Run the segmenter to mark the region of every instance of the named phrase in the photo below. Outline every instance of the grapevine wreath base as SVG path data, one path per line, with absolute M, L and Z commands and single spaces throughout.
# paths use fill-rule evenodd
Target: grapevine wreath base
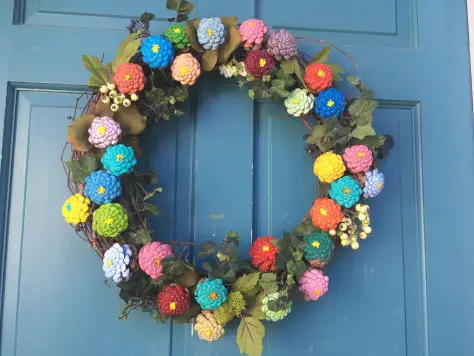
M 329 284 L 324 268 L 331 260 L 337 246 L 359 249 L 359 242 L 371 234 L 370 209 L 365 201 L 378 195 L 384 187 L 384 175 L 378 169 L 379 161 L 385 157 L 393 144 L 391 136 L 377 136 L 372 127 L 373 112 L 377 105 L 372 92 L 355 76 L 348 76 L 340 66 L 327 62 L 331 47 L 348 56 L 357 67 L 357 62 L 343 51 L 331 45 L 322 49 L 312 58 L 297 49 L 297 39 L 323 43 L 327 42 L 295 37 L 285 29 L 272 31 L 260 19 L 247 19 L 239 25 L 236 17 L 187 19 L 194 6 L 188 1 L 168 0 L 167 7 L 178 12 L 163 36 L 149 33 L 149 23 L 155 16 L 147 12 L 128 26 L 130 34 L 120 45 L 113 61 L 105 65 L 98 57 L 83 55 L 83 64 L 91 73 L 86 94 L 88 103 L 82 114 L 76 116 L 77 106 L 68 129 L 68 144 L 72 150 L 71 160 L 63 161 L 71 194 L 64 204 L 61 212 L 80 237 L 87 241 L 102 259 L 105 277 L 115 283 L 125 304 L 119 318 L 126 319 L 130 310 L 141 309 L 160 322 L 170 319 L 180 322 L 193 322 L 197 336 L 208 343 L 218 340 L 232 321 L 238 320 L 237 343 L 241 353 L 260 356 L 265 329 L 262 321 L 274 322 L 284 319 L 291 311 L 292 301 L 299 293 L 306 301 L 316 301 L 327 293 Z M 172 241 L 153 241 L 148 218 L 161 212 L 149 201 L 162 188 L 149 189 L 157 181 L 155 175 L 136 171 L 134 167 L 140 154 L 138 136 L 149 124 L 183 114 L 181 103 L 187 100 L 188 87 L 194 85 L 202 73 L 217 70 L 226 78 L 234 78 L 240 86 L 247 85 L 250 98 L 282 101 L 289 115 L 308 127 L 307 152 L 314 160 L 314 174 L 318 177 L 319 195 L 301 224 L 279 238 L 265 235 L 254 240 L 249 252 L 251 261 L 238 259 L 239 235 L 230 231 L 218 247 L 212 240 L 199 246 L 196 254 L 202 262 L 202 270 L 190 263 L 191 243 Z M 344 83 L 359 89 L 359 97 L 348 98 L 338 87 Z

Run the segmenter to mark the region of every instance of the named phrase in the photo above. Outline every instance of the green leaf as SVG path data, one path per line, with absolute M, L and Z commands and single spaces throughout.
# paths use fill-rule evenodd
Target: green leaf
M 235 16 L 231 16 L 229 17 L 222 17 L 220 18 L 222 23 L 227 27 L 237 27 L 238 25 L 238 18 Z
M 167 9 L 171 10 L 175 10 L 177 11 L 180 5 L 183 0 L 167 0 L 166 5 Z
M 296 57 L 291 59 L 280 62 L 280 66 L 283 70 L 285 74 L 296 74 L 297 77 L 301 84 L 306 88 L 306 84 L 304 80 L 304 71 L 301 67 Z
M 168 92 L 168 95 L 172 95 L 175 99 L 176 101 L 181 102 L 185 102 L 189 96 L 188 88 L 185 86 L 181 85 L 174 88 L 170 88 Z
M 188 14 L 193 11 L 195 6 L 190 2 L 185 0 L 183 1 L 182 1 L 180 6 L 179 7 L 179 12 L 181 13 Z
M 212 255 L 216 253 L 217 249 L 217 246 L 215 242 L 211 241 L 207 241 L 199 245 L 198 256 L 200 258 L 204 258 Z
M 85 182 L 86 177 L 90 175 L 93 172 L 98 169 L 99 164 L 97 158 L 90 156 L 82 156 L 77 160 L 73 160 L 64 162 L 70 171 L 72 176 L 72 180 L 75 182 Z
M 185 26 L 185 31 L 190 41 L 191 46 L 195 51 L 199 53 L 203 53 L 205 51 L 204 50 L 197 40 L 197 38 L 196 29 L 199 24 L 200 20 L 195 20 L 193 21 L 187 21 L 187 22 Z
M 291 273 L 298 279 L 303 275 L 307 268 L 306 264 L 302 261 L 288 261 L 287 264 L 287 268 L 290 273 Z
M 92 124 L 92 122 L 96 115 L 90 114 L 86 114 L 72 121 L 68 128 L 68 134 L 67 141 L 77 150 L 81 152 L 86 152 L 90 150 L 93 146 L 88 140 L 89 136 L 88 130 Z
M 130 235 L 137 244 L 144 244 L 148 243 L 152 241 L 152 238 L 151 231 L 147 229 L 142 229 L 135 232 L 130 234 Z
M 258 272 L 253 272 L 255 273 L 245 274 L 236 280 L 232 287 L 233 292 L 234 291 L 239 291 L 243 293 L 247 292 L 251 290 L 256 286 L 258 282 L 260 277 L 260 273 Z
M 330 68 L 333 73 L 345 73 L 345 69 L 340 66 L 336 64 L 332 63 L 327 63 L 326 65 Z
M 273 100 L 278 100 L 283 99 L 289 96 L 290 94 L 290 92 L 286 90 L 275 87 L 271 87 L 269 91 L 269 92 L 271 95 Z
M 293 276 L 294 275 L 289 274 L 288 273 L 286 282 L 287 286 L 291 287 L 291 286 L 295 285 L 295 280 Z
M 138 39 L 138 33 L 132 33 L 119 45 L 116 56 L 111 63 L 112 72 L 121 64 L 129 61 L 132 56 L 136 54 L 141 43 L 140 39 Z
M 263 324 L 257 318 L 253 317 L 244 317 L 241 321 L 238 328 L 236 341 L 241 354 L 246 354 L 249 356 L 260 356 L 263 350 L 263 340 L 265 333 L 265 328 Z
M 174 255 L 170 255 L 165 257 L 161 260 L 161 264 L 163 268 L 163 273 L 168 276 L 172 277 L 183 274 L 184 271 L 186 267 L 186 265 L 184 261 L 180 260 Z
M 88 83 L 89 87 L 99 87 L 107 83 L 110 79 L 110 78 L 103 64 L 98 57 L 91 56 L 87 55 L 83 55 L 82 58 L 83 65 L 91 74 Z
M 152 13 L 145 12 L 141 14 L 139 18 L 140 22 L 144 23 L 148 23 L 153 20 L 154 20 L 156 16 Z
M 305 219 L 301 224 L 297 226 L 293 229 L 293 233 L 298 236 L 303 236 L 308 235 L 314 232 L 320 230 L 315 226 L 314 226 L 311 220 L 312 219 Z M 301 247 L 299 248 L 304 248 L 305 246 L 305 245 Z
M 213 50 L 209 50 L 205 51 L 202 57 L 202 66 L 204 71 L 210 71 L 216 66 L 217 60 L 217 51 Z
M 271 83 L 272 87 L 277 88 L 283 90 L 285 89 L 285 81 L 281 79 L 275 79 L 271 81 Z
M 144 212 L 148 215 L 154 216 L 158 216 L 162 214 L 162 213 L 154 204 L 148 203 L 143 203 L 143 208 Z
M 218 59 L 219 63 L 223 64 L 227 63 L 230 57 L 234 52 L 240 45 L 241 41 L 241 37 L 240 33 L 236 27 L 230 27 L 227 34 L 227 38 L 224 44 L 219 48 L 218 53 Z
M 146 117 L 141 114 L 138 109 L 137 105 L 132 105 L 129 107 L 122 107 L 115 113 L 114 118 L 120 125 L 123 135 L 130 135 L 128 134 L 136 135 L 140 134 L 146 127 Z
M 330 52 L 330 47 L 325 47 L 322 49 L 312 58 L 311 63 L 314 62 L 324 63 L 328 60 Z
M 265 315 L 263 311 L 261 310 L 261 306 L 259 305 L 250 310 L 251 313 L 253 317 L 260 320 L 264 320 L 265 319 Z
M 328 193 L 331 187 L 331 185 L 327 183 L 322 183 L 320 182 L 318 186 L 318 194 L 322 194 L 321 195 L 327 196 Z
M 347 82 L 352 85 L 357 86 L 359 83 L 359 78 L 356 76 L 347 76 L 346 79 Z
M 148 101 L 152 103 L 156 103 L 164 101 L 166 94 L 165 90 L 164 90 L 160 88 L 154 88 L 150 91 L 145 91 L 145 97 Z
M 355 128 L 352 132 L 352 136 L 358 139 L 363 139 L 367 136 L 372 136 L 376 134 L 376 133 L 371 124 L 368 124 L 364 125 L 360 125 Z
M 326 131 L 326 126 L 324 125 L 315 125 L 317 126 L 313 126 L 311 135 L 305 140 L 310 144 L 318 144 L 319 140 L 325 135 Z
M 207 261 L 202 263 L 202 268 L 208 272 L 208 273 L 212 273 L 214 270 L 213 266 L 208 262 Z
M 249 89 L 248 92 L 249 97 L 253 100 L 255 100 L 255 93 L 253 89 Z
M 184 270 L 182 274 L 177 277 L 175 281 L 177 283 L 185 288 L 189 288 L 196 284 L 198 277 L 197 271 L 192 266 L 188 265 L 186 265 Z
M 276 274 L 272 273 L 263 273 L 258 283 L 259 286 L 263 288 L 263 289 L 266 295 L 267 294 L 273 293 L 278 291 L 278 287 Z
M 303 255 L 303 253 L 301 251 L 297 250 L 296 249 L 293 253 L 293 256 L 296 261 L 298 261 L 302 259 Z
M 378 102 L 374 100 L 369 100 L 359 98 L 353 102 L 349 107 L 349 112 L 352 118 L 352 123 L 356 125 L 362 125 L 371 124 L 373 120 L 373 112 L 377 106 Z
M 155 188 L 153 191 L 146 193 L 146 194 L 143 199 L 143 200 L 147 200 L 151 198 L 157 193 L 160 193 L 164 190 L 160 187 L 157 187 L 159 188 Z
M 290 246 L 290 235 L 286 233 L 283 233 L 283 236 L 280 238 L 275 239 L 271 241 L 272 244 L 279 249 L 280 253 L 281 254 L 285 254 L 289 248 Z
M 370 149 L 375 149 L 384 145 L 386 138 L 385 136 L 366 136 L 363 140 L 354 138 L 350 141 L 351 145 L 365 145 Z

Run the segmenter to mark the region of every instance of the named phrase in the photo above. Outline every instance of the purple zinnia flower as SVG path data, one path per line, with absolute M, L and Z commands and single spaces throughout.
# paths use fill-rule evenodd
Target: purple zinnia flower
M 385 182 L 384 178 L 384 174 L 378 171 L 378 169 L 374 169 L 374 170 L 366 172 L 365 177 L 366 179 L 363 191 L 364 193 L 364 198 L 375 197 L 382 191 Z
M 295 57 L 298 53 L 297 49 L 297 45 L 295 37 L 288 31 L 284 29 L 282 29 L 271 33 L 270 37 L 268 41 L 268 52 L 274 56 L 278 60 L 289 59 Z

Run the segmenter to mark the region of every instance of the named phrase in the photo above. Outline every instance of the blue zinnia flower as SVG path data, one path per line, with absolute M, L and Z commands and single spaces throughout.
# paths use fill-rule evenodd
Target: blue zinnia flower
M 345 176 L 331 183 L 331 187 L 329 191 L 329 194 L 334 201 L 345 208 L 349 208 L 356 204 L 360 199 L 361 193 L 362 195 L 362 190 L 358 181 L 349 176 Z
M 132 253 L 132 252 L 129 246 L 125 244 L 121 246 L 116 242 L 110 249 L 105 252 L 103 260 L 103 269 L 106 278 L 112 278 L 114 282 L 118 283 L 129 278 L 131 273 L 128 267 Z
M 364 191 L 364 198 L 375 197 L 383 190 L 384 185 L 385 181 L 384 178 L 384 174 L 378 171 L 378 169 L 374 169 L 373 171 L 369 171 L 364 174 L 366 179 L 364 188 L 363 193 Z
M 335 88 L 330 88 L 321 92 L 320 92 L 315 101 L 315 113 L 322 117 L 326 119 L 333 116 L 340 116 L 343 112 L 345 108 L 345 98 L 343 92 Z
M 107 147 L 106 151 L 102 157 L 101 161 L 105 169 L 115 176 L 119 176 L 126 173 L 130 172 L 136 164 L 137 162 L 135 158 L 133 149 L 122 144 L 118 144 Z
M 103 204 L 110 203 L 117 197 L 121 194 L 121 183 L 119 178 L 104 170 L 101 170 L 92 172 L 86 179 L 85 182 L 85 195 L 91 200 L 97 204 L 101 205 Z
M 221 279 L 216 279 L 212 280 L 208 278 L 198 283 L 195 293 L 196 300 L 199 304 L 203 310 L 213 310 L 219 307 L 226 301 L 228 292 Z
M 209 50 L 215 50 L 219 47 L 225 42 L 226 34 L 226 30 L 220 18 L 213 17 L 211 18 L 203 18 L 200 22 L 197 32 L 198 38 L 198 42 L 202 45 L 204 49 Z
M 142 41 L 141 52 L 143 57 L 143 61 L 148 64 L 152 68 L 164 68 L 168 66 L 173 60 L 174 56 L 173 51 L 173 47 L 170 41 L 164 37 L 160 36 L 151 36 Z

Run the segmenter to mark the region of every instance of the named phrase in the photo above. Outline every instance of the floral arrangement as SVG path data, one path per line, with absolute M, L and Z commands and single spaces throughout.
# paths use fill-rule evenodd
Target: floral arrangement
M 119 46 L 116 57 L 106 65 L 97 57 L 83 55 L 83 64 L 90 72 L 87 106 L 79 116 L 76 110 L 68 129 L 68 144 L 71 148 L 71 160 L 63 160 L 71 196 L 63 203 L 62 212 L 65 219 L 102 259 L 105 277 L 115 283 L 125 304 L 120 314 L 122 320 L 134 309 L 141 309 L 160 322 L 171 318 L 178 322 L 193 322 L 197 336 L 208 343 L 218 340 L 234 320 L 238 320 L 237 343 L 240 352 L 250 355 L 261 355 L 265 328 L 262 321 L 275 322 L 286 318 L 298 294 L 307 301 L 316 301 L 328 293 L 329 279 L 323 270 L 332 259 L 337 248 L 347 246 L 356 251 L 372 231 L 370 224 L 370 209 L 365 200 L 377 196 L 384 189 L 385 179 L 378 165 L 393 146 L 393 137 L 377 135 L 372 127 L 373 113 L 377 105 L 372 92 L 355 76 L 347 75 L 343 68 L 328 61 L 331 47 L 351 58 L 357 68 L 357 61 L 335 46 L 325 47 L 311 58 L 297 49 L 297 40 L 308 40 L 318 43 L 329 43 L 294 36 L 287 30 L 273 30 L 259 19 L 248 19 L 239 24 L 236 17 L 188 19 L 193 6 L 189 1 L 167 0 L 167 6 L 177 12 L 164 34 L 150 34 L 149 24 L 154 18 L 153 14 L 145 13 L 128 27 L 130 34 Z M 190 263 L 191 243 L 172 241 L 154 241 L 148 218 L 161 212 L 148 200 L 163 190 L 149 187 L 157 183 L 156 175 L 137 172 L 135 167 L 140 154 L 138 136 L 148 124 L 184 114 L 179 105 L 188 99 L 188 88 L 196 84 L 201 75 L 210 71 L 219 71 L 225 78 L 234 78 L 240 86 L 247 85 L 250 98 L 281 101 L 289 116 L 307 126 L 307 152 L 314 161 L 314 173 L 318 181 L 319 193 L 300 225 L 280 237 L 268 236 L 257 237 L 249 251 L 249 260 L 238 257 L 239 235 L 230 231 L 219 245 L 210 240 L 197 248 L 197 255 L 202 262 L 199 267 Z M 357 88 L 360 94 L 354 98 L 347 97 L 340 88 L 344 83 Z

